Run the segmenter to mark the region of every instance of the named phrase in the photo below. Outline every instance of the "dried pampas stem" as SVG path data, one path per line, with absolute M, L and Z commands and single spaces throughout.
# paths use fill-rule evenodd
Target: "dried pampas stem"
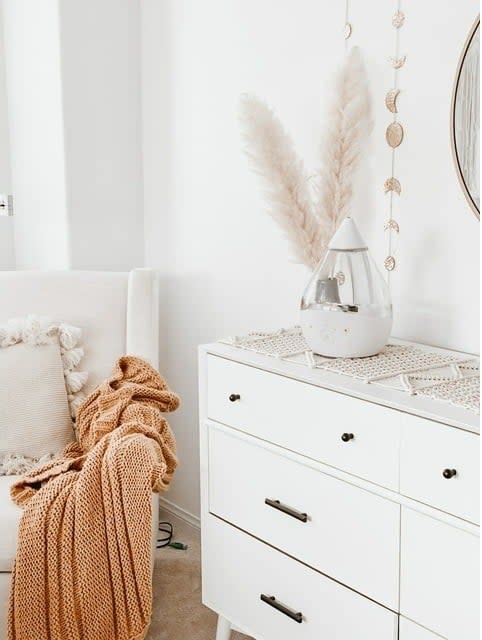
M 323 165 L 313 178 L 314 189 L 310 189 L 308 174 L 302 162 L 295 152 L 292 141 L 279 120 L 270 108 L 254 96 L 244 95 L 241 102 L 241 117 L 246 145 L 246 152 L 255 170 L 264 179 L 271 216 L 285 229 L 297 260 L 312 268 L 324 257 L 329 241 L 344 218 L 349 214 L 352 200 L 353 181 L 365 140 L 372 128 L 370 101 L 367 78 L 358 48 L 353 48 L 337 78 L 335 97 L 330 111 L 329 124 L 322 149 Z M 313 190 L 318 196 L 313 198 Z
M 241 118 L 246 146 L 246 152 L 255 170 L 263 179 L 270 213 L 285 231 L 291 243 L 296 259 L 310 267 L 314 267 L 317 262 L 317 254 L 314 242 L 318 232 L 319 223 L 313 212 L 313 207 L 308 184 L 308 176 L 302 162 L 296 154 L 291 140 L 280 121 L 269 107 L 253 95 L 243 95 L 241 101 Z
M 353 182 L 363 149 L 373 126 L 371 118 L 371 104 L 366 73 L 359 50 L 356 46 L 351 51 L 337 77 L 336 90 L 329 117 L 328 127 L 321 148 L 322 166 L 319 172 L 319 197 L 317 212 L 320 222 L 317 243 L 320 259 L 324 257 L 329 241 L 343 220 L 350 214 L 353 194 Z

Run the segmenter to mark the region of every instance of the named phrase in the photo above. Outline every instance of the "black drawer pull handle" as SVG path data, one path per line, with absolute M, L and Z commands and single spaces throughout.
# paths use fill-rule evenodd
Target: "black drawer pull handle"
M 348 442 L 353 439 L 354 439 L 354 434 L 352 433 L 343 433 L 341 437 L 341 440 L 344 442 Z
M 229 396 L 229 400 L 232 402 L 234 402 L 240 400 L 241 396 L 238 394 L 232 394 Z
M 456 469 L 450 469 L 448 468 L 443 470 L 442 474 L 445 479 L 450 479 L 456 475 L 457 473 Z
M 265 504 L 286 514 L 294 518 L 303 522 L 307 522 L 308 518 L 308 514 L 300 512 L 286 505 L 282 504 L 279 500 L 275 500 L 267 498 L 265 500 Z
M 281 603 L 277 601 L 274 596 L 268 596 L 264 594 L 260 594 L 260 599 L 265 603 L 274 608 L 298 623 L 302 623 L 303 619 L 303 616 L 301 612 L 295 612 Z

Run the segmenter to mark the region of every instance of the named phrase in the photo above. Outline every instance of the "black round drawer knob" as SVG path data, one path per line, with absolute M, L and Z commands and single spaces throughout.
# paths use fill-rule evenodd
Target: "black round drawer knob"
M 232 402 L 234 402 L 240 400 L 241 396 L 238 394 L 232 394 L 229 396 L 229 400 Z
M 343 433 L 341 437 L 341 440 L 344 442 L 348 442 L 353 439 L 354 439 L 354 434 L 352 433 Z
M 458 472 L 454 469 L 450 469 L 448 468 L 443 470 L 442 474 L 445 479 L 450 479 L 456 475 L 457 473 Z

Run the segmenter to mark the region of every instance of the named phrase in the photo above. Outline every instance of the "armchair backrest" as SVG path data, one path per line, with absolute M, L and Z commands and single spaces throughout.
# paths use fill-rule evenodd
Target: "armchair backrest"
M 129 273 L 92 271 L 0 271 L 0 323 L 14 317 L 24 317 L 31 314 L 49 317 L 53 320 L 69 323 L 82 329 L 85 355 L 80 367 L 90 372 L 86 392 L 90 391 L 103 379 L 110 374 L 115 359 L 124 354 L 137 355 L 149 360 L 154 366 L 158 367 L 158 306 L 156 277 L 151 269 L 135 269 Z

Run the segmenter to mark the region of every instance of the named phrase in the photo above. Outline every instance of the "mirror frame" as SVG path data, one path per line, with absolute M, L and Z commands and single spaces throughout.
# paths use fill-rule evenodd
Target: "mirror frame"
M 458 179 L 460 183 L 466 199 L 476 217 L 480 220 L 480 212 L 468 189 L 463 175 L 461 169 L 456 145 L 455 130 L 455 114 L 456 98 L 463 66 L 469 48 L 475 34 L 480 25 L 480 13 L 475 20 L 463 46 L 462 51 L 457 67 L 456 76 L 452 96 L 450 120 L 451 145 L 454 162 Z

